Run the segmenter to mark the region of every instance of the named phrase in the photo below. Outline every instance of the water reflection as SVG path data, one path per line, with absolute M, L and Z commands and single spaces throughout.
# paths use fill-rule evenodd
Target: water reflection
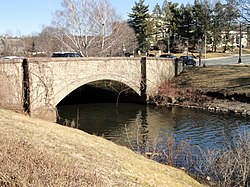
M 149 141 L 153 141 L 156 137 L 160 137 L 161 139 L 168 138 L 170 132 L 172 132 L 177 142 L 184 140 L 189 142 L 193 145 L 198 145 L 202 148 L 206 149 L 207 148 L 224 148 L 225 144 L 229 144 L 239 136 L 239 132 L 245 130 L 250 131 L 250 120 L 246 117 L 224 114 L 210 113 L 206 111 L 191 109 L 183 109 L 175 107 L 171 108 L 161 108 L 132 104 L 125 104 L 121 103 L 117 108 L 114 103 L 99 103 L 95 104 L 67 105 L 58 107 L 60 118 L 59 123 L 63 123 L 64 119 L 78 121 L 80 129 L 92 134 L 102 135 L 106 138 L 118 144 L 136 148 L 139 143 L 141 145 L 140 149 L 144 152 L 146 146 Z

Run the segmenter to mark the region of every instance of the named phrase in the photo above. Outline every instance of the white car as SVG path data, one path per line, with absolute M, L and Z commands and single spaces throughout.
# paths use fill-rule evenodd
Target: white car
M 4 57 L 0 57 L 0 59 L 7 60 L 17 60 L 21 62 L 24 61 L 22 60 L 26 58 L 22 56 L 2 56 Z

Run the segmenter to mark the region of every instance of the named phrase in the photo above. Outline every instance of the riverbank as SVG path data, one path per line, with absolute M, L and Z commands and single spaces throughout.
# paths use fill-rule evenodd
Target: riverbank
M 163 165 L 137 154 L 126 148 L 113 143 L 100 137 L 90 135 L 79 130 L 70 128 L 53 123 L 33 118 L 7 110 L 0 109 L 0 160 L 1 164 L 0 175 L 0 186 L 82 186 L 122 186 L 144 186 L 142 187 L 150 186 L 161 187 L 170 186 L 181 187 L 190 186 L 194 187 L 202 186 L 183 171 L 169 166 Z
M 172 106 L 173 105 L 190 108 L 196 108 L 213 111 L 220 112 L 227 112 L 250 116 L 250 65 L 245 65 L 240 64 L 238 65 L 210 66 L 208 67 L 187 67 L 180 75 L 176 77 L 170 82 L 162 84 L 159 89 L 159 96 L 155 100 L 158 105 L 167 106 L 165 105 Z

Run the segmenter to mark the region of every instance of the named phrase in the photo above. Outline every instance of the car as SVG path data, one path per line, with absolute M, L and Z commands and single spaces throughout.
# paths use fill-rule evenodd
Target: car
M 123 56 L 128 57 L 134 57 L 134 54 L 132 53 L 125 53 L 125 55 Z
M 0 57 L 2 59 L 24 59 L 26 57 L 20 56 L 2 56 L 4 57 Z
M 3 56 L 1 57 L 0 58 L 0 59 L 7 60 L 12 60 L 21 62 L 26 58 L 22 56 Z
M 156 55 L 151 53 L 147 55 L 149 56 L 147 57 L 155 57 Z
M 181 56 L 180 59 L 182 60 L 183 64 L 187 66 L 191 65 L 192 66 L 196 66 L 196 62 L 193 57 L 194 56 Z
M 172 54 L 163 54 L 158 57 L 162 58 L 178 58 Z
M 65 57 L 83 57 L 80 53 L 72 52 L 54 52 L 51 57 L 58 57 L 56 58 Z

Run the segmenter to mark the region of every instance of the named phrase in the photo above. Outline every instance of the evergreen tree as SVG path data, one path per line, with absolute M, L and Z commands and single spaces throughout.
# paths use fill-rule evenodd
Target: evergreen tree
M 163 27 L 163 12 L 159 4 L 157 3 L 153 9 L 153 11 L 151 17 L 154 21 L 154 25 L 156 32 L 158 32 L 159 33 L 161 28 Z
M 178 9 L 179 4 L 177 3 L 171 3 L 170 6 L 171 13 L 172 15 L 172 19 L 170 23 L 171 27 L 170 28 L 172 31 L 172 33 L 176 33 L 178 29 L 180 21 L 179 16 L 179 7 Z
M 157 3 L 153 9 L 153 13 L 154 17 L 161 19 L 163 14 L 162 10 L 159 4 Z
M 192 6 L 189 4 L 188 3 L 185 7 L 183 4 L 180 6 L 179 13 L 179 17 L 180 21 L 178 30 L 178 34 L 183 38 L 185 38 L 189 40 L 189 43 L 193 43 L 194 41 L 194 32 L 191 32 L 195 29 L 194 28 L 193 6 Z
M 32 43 L 31 50 L 30 51 L 32 52 L 36 52 L 36 45 L 34 41 Z
M 194 2 L 194 6 L 193 10 L 194 14 L 194 22 L 195 28 L 194 26 L 195 32 L 195 40 L 197 40 L 205 37 L 203 36 L 208 33 L 209 30 L 210 32 L 211 17 L 211 13 L 210 6 L 208 0 L 195 0 Z
M 153 9 L 152 15 L 151 16 L 153 28 L 152 36 L 153 44 L 158 47 L 158 49 L 162 50 L 162 52 L 165 48 L 165 44 L 162 41 L 162 30 L 164 21 L 163 20 L 163 12 L 160 5 L 157 3 Z
M 172 3 L 167 1 L 168 0 L 164 0 L 162 7 L 162 8 L 164 15 L 164 21 L 165 27 L 166 25 L 169 29 L 171 25 L 170 24 L 172 21 L 174 16 L 172 12 Z
M 225 37 L 223 39 L 224 48 L 224 52 L 226 51 L 228 46 L 228 42 L 230 42 L 234 39 L 230 37 L 229 33 L 230 31 L 235 29 L 237 24 L 237 18 L 241 17 L 240 16 L 240 14 L 236 0 L 227 0 L 227 2 L 224 6 L 223 12 L 224 14 L 223 28 L 225 33 Z
M 217 50 L 217 45 L 222 42 L 221 41 L 222 37 L 221 38 L 223 28 L 224 16 L 223 10 L 223 6 L 221 2 L 219 1 L 215 3 L 215 7 L 213 9 L 212 16 L 212 20 L 211 29 L 213 41 L 212 44 L 212 51 L 216 52 Z
M 132 13 L 129 13 L 130 20 L 129 21 L 129 25 L 134 29 L 137 39 L 139 47 L 139 50 L 146 51 L 148 47 L 148 37 L 150 33 L 149 32 L 149 17 L 150 19 L 149 10 L 149 6 L 144 4 L 144 0 L 139 0 L 139 2 L 135 2 L 135 4 L 132 8 Z
M 166 32 L 167 30 L 167 36 L 166 34 L 165 38 L 166 36 L 165 41 L 167 41 L 168 45 L 168 47 L 172 48 L 175 44 L 175 35 L 177 32 L 179 24 L 179 16 L 178 3 L 175 3 L 169 2 L 166 0 L 164 0 L 162 7 L 162 9 L 164 16 L 164 27 L 163 27 Z

